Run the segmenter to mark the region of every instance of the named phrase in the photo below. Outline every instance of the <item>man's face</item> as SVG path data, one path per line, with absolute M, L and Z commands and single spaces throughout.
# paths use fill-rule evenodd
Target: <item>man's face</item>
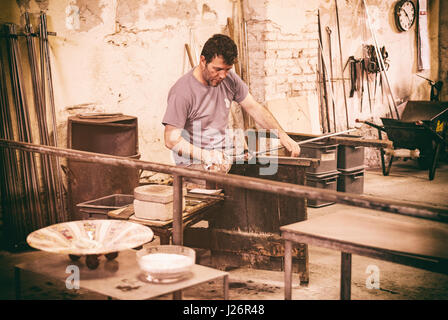
M 209 63 L 206 63 L 205 57 L 201 55 L 201 62 L 202 76 L 208 85 L 215 87 L 219 85 L 226 77 L 229 71 L 232 67 L 232 65 L 227 65 L 224 60 L 221 56 L 214 57 Z

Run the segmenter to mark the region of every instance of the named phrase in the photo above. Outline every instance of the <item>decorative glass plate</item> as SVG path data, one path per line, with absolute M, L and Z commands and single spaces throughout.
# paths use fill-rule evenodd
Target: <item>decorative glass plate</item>
M 67 222 L 53 225 L 37 230 L 29 234 L 27 238 L 27 243 L 34 248 L 49 252 L 63 254 L 68 254 L 72 260 L 77 260 L 81 256 L 85 255 L 94 257 L 103 254 L 109 259 L 114 259 L 119 251 L 140 247 L 153 239 L 153 231 L 146 226 L 131 222 L 111 219 L 109 220 L 87 220 Z

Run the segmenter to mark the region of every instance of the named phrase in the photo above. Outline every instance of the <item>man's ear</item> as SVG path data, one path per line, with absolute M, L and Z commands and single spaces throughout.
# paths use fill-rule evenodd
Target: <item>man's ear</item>
M 199 61 L 201 66 L 204 68 L 205 68 L 207 61 L 206 63 L 206 59 L 202 54 L 200 57 L 200 61 Z

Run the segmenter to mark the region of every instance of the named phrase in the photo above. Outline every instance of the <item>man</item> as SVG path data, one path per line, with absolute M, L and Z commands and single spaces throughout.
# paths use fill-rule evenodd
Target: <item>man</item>
M 205 43 L 201 53 L 199 65 L 183 76 L 176 82 L 169 92 L 166 112 L 162 122 L 165 126 L 164 138 L 166 147 L 172 150 L 177 165 L 216 171 L 227 171 L 230 167 L 224 152 L 226 138 L 225 133 L 227 127 L 231 101 L 236 101 L 261 127 L 266 129 L 277 130 L 281 144 L 295 157 L 299 155 L 301 148 L 285 132 L 270 112 L 254 100 L 253 96 L 248 91 L 247 85 L 231 69 L 237 58 L 237 48 L 232 39 L 225 35 L 216 34 Z

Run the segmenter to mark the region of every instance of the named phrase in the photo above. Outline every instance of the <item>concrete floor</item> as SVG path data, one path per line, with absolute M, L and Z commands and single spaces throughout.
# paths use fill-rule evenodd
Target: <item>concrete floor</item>
M 448 276 L 383 261 L 352 255 L 352 300 L 448 300 Z M 379 169 L 365 171 L 364 193 L 391 199 L 407 200 L 424 204 L 448 206 L 448 163 L 439 164 L 434 181 L 428 181 L 428 171 L 419 170 L 414 162 L 394 162 L 390 176 L 384 177 Z M 328 300 L 339 299 L 340 263 L 340 253 L 332 250 L 309 246 L 309 260 L 310 280 L 308 285 L 300 286 L 298 277 L 294 277 L 292 296 L 294 300 Z M 279 300 L 284 299 L 283 272 L 239 268 L 230 271 L 230 300 Z M 64 283 L 30 273 L 24 272 L 22 276 L 22 294 L 24 299 L 71 299 L 80 300 L 105 299 L 105 297 L 82 289 L 76 290 L 66 290 Z M 28 259 L 33 259 L 40 255 L 40 251 L 31 251 L 19 253 L 0 251 L 0 300 L 15 299 L 14 290 L 13 266 Z M 412 220 L 416 218 L 336 204 L 321 208 L 308 208 L 308 215 L 310 219 L 340 211 L 351 211 L 366 214 L 386 216 L 401 220 Z M 222 282 L 216 280 L 183 291 L 183 298 L 193 300 L 222 299 Z M 366 288 L 367 267 L 376 265 L 380 272 L 380 289 L 370 289 Z M 422 223 L 430 225 L 437 222 L 418 219 Z M 207 254 L 201 256 L 201 263 L 207 264 Z M 166 295 L 159 298 L 169 300 L 172 296 Z M 158 244 L 156 240 L 149 245 Z

